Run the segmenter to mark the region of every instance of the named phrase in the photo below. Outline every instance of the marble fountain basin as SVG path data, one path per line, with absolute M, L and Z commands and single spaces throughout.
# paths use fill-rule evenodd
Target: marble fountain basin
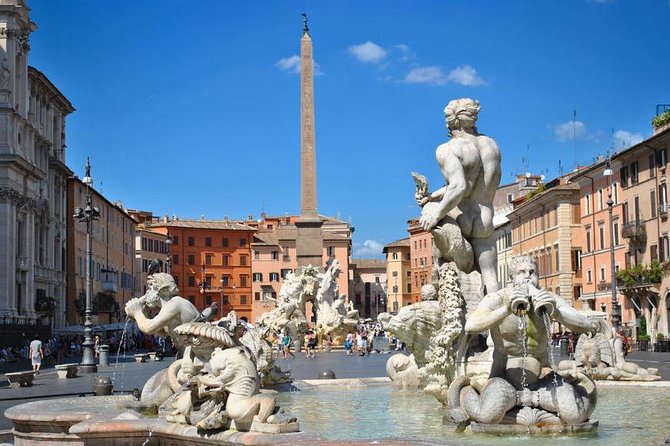
M 61 446 L 154 445 L 199 445 L 232 444 L 245 445 L 306 444 L 312 445 L 355 444 L 419 444 L 442 445 L 471 444 L 513 445 L 522 441 L 524 445 L 578 444 L 599 445 L 626 444 L 662 444 L 670 433 L 664 418 L 670 403 L 669 382 L 657 382 L 635 385 L 610 382 L 599 384 L 598 405 L 592 418 L 600 421 L 597 434 L 535 436 L 532 432 L 502 436 L 467 431 L 463 433 L 454 432 L 453 427 L 442 425 L 443 411 L 434 398 L 419 391 L 395 388 L 384 378 L 361 380 L 315 380 L 301 381 L 276 394 L 278 405 L 298 416 L 301 432 L 280 434 L 228 431 L 214 433 L 197 431 L 194 427 L 166 422 L 153 415 L 127 407 L 133 405 L 133 396 L 118 396 L 67 398 L 37 401 L 12 407 L 4 413 L 14 424 L 14 441 L 16 446 L 41 445 Z

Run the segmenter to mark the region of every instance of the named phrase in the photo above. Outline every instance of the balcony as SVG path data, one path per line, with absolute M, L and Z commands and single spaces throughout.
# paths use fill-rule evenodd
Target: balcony
M 637 221 L 630 222 L 623 225 L 622 232 L 622 236 L 626 239 L 633 243 L 645 243 L 647 238 L 645 225 L 639 220 L 635 220 Z
M 102 291 L 109 293 L 115 293 L 117 290 L 118 276 L 118 272 L 112 270 L 102 269 L 101 271 L 102 277 Z
M 661 218 L 667 218 L 668 216 L 668 203 L 666 202 L 662 203 L 660 203 L 658 207 L 658 211 Z
M 599 292 L 612 291 L 611 282 L 602 282 L 597 285 L 597 291 Z

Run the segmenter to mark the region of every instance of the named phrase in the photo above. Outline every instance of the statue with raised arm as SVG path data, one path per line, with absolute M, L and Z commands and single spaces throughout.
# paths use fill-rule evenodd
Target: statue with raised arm
M 517 425 L 547 429 L 553 425 L 558 431 L 567 426 L 578 426 L 582 429 L 594 429 L 596 425 L 587 423 L 596 403 L 596 384 L 583 373 L 558 373 L 549 347 L 551 322 L 556 321 L 576 332 L 593 332 L 601 329 L 601 325 L 591 321 L 582 313 L 576 310 L 559 296 L 539 288 L 538 277 L 535 261 L 526 255 L 514 258 L 511 267 L 512 283 L 502 290 L 487 294 L 466 321 L 465 331 L 470 334 L 489 331 L 494 346 L 493 364 L 489 378 L 484 382 L 476 382 L 465 376 L 457 377 L 449 386 L 447 418 L 462 428 L 473 422 L 481 430 L 489 430 L 486 425 Z
M 435 271 L 444 262 L 454 261 L 462 272 L 469 273 L 473 265 L 478 265 L 483 287 L 489 293 L 498 290 L 497 273 L 497 260 L 493 227 L 493 199 L 501 177 L 501 155 L 495 140 L 479 133 L 476 126 L 480 105 L 478 101 L 467 98 L 451 100 L 444 111 L 451 140 L 439 146 L 436 151 L 436 158 L 446 185 L 431 193 L 428 192 L 427 184 L 422 176 L 413 174 L 417 183 L 416 200 L 423 210 L 419 223 L 423 229 L 433 234 L 435 246 L 440 253 L 436 254 Z

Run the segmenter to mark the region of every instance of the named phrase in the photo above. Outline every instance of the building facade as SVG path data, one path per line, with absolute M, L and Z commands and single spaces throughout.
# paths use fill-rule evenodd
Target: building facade
M 125 320 L 124 306 L 127 301 L 138 295 L 139 291 L 136 287 L 135 252 L 136 222 L 132 216 L 128 214 L 120 203 L 112 203 L 91 186 L 92 204 L 100 210 L 100 217 L 92 222 L 92 261 L 91 268 L 93 279 L 92 307 L 94 324 L 114 323 Z M 67 217 L 67 324 L 82 324 L 84 320 L 84 313 L 86 301 L 86 223 L 78 221 L 73 217 L 75 207 L 86 207 L 87 186 L 77 177 L 72 177 L 67 180 L 67 207 L 69 211 Z
M 28 66 L 29 42 L 30 35 L 37 27 L 31 22 L 25 2 L 6 0 L 0 6 L 0 244 L 3 248 L 0 257 L 0 322 L 3 326 L 2 333 L 10 333 L 13 329 L 10 325 L 27 324 L 31 326 L 19 330 L 23 334 L 63 326 L 66 320 L 66 263 L 65 259 L 66 237 L 66 179 L 73 173 L 65 166 L 66 117 L 75 110 L 66 97 L 39 70 Z
M 425 231 L 419 224 L 419 218 L 408 220 L 408 227 L 410 246 L 410 269 L 411 273 L 410 294 L 412 303 L 416 303 L 421 301 L 421 286 L 432 283 L 433 263 L 433 239 L 432 235 L 429 231 Z
M 386 311 L 387 297 L 387 265 L 385 260 L 375 259 L 353 259 L 351 264 L 350 273 L 350 299 L 353 299 L 355 308 L 359 310 L 359 314 L 361 318 L 365 319 L 369 318 L 375 320 L 379 314 Z
M 409 305 L 413 302 L 411 293 L 412 289 L 411 285 L 412 279 L 410 238 L 405 238 L 393 242 L 385 246 L 383 251 L 386 256 L 387 296 L 387 304 L 384 311 L 393 313 L 397 313 L 403 306 Z
M 216 221 L 210 220 L 182 220 L 172 218 L 152 223 L 148 228 L 170 239 L 170 258 L 171 272 L 179 288 L 181 296 L 189 300 L 201 311 L 216 301 L 219 305 L 219 318 L 234 309 L 238 317 L 252 322 L 252 269 L 251 246 L 255 229 L 242 223 L 229 220 Z

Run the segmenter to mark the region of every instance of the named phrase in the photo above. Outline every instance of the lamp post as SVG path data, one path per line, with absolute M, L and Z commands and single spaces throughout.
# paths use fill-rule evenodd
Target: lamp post
M 171 274 L 171 252 L 170 250 L 172 242 L 169 232 L 166 237 L 165 244 L 166 250 L 165 271 L 167 274 Z
M 603 174 L 604 176 L 608 177 L 608 199 L 607 203 L 609 216 L 610 244 L 611 282 L 611 304 L 612 308 L 611 313 L 611 322 L 614 329 L 618 332 L 619 327 L 621 320 L 621 314 L 620 307 L 618 303 L 617 288 L 615 262 L 615 255 L 613 217 L 613 208 L 614 202 L 612 196 L 612 189 L 613 185 L 611 179 L 613 176 L 613 170 L 611 164 L 611 156 L 608 152 L 607 161 L 607 166 Z
M 85 292 L 86 300 L 85 304 L 84 341 L 82 344 L 83 352 L 82 361 L 79 367 L 80 373 L 93 373 L 97 372 L 97 366 L 94 357 L 94 342 L 92 338 L 92 298 L 93 288 L 92 265 L 92 243 L 93 221 L 100 217 L 100 212 L 98 208 L 92 205 L 91 187 L 92 183 L 90 159 L 87 156 L 86 167 L 86 172 L 83 182 L 86 186 L 86 207 L 83 209 L 79 207 L 75 208 L 74 218 L 81 222 L 86 222 L 86 288 Z

